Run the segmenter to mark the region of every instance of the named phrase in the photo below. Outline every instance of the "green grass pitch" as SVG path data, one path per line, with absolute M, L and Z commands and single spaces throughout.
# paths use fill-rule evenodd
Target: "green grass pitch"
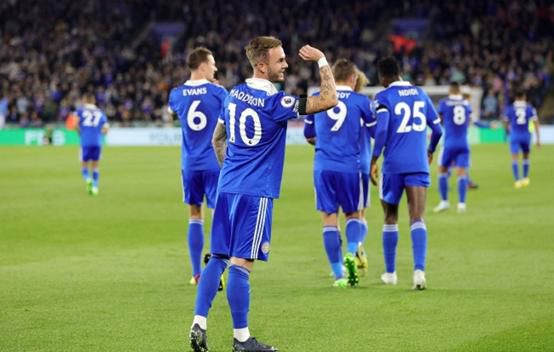
M 251 333 L 285 351 L 554 351 L 554 146 L 547 146 L 533 152 L 531 165 L 532 183 L 527 189 L 514 190 L 507 145 L 474 146 L 472 177 L 480 184 L 480 190 L 468 192 L 468 213 L 459 215 L 452 211 L 437 215 L 430 211 L 438 201 L 435 179 L 428 197 L 426 221 L 429 230 L 428 291 L 411 291 L 411 245 L 404 198 L 401 213 L 398 265 L 399 285 L 387 288 L 378 282 L 383 266 L 381 243 L 382 214 L 376 189 L 372 189 L 372 206 L 366 214 L 369 224 L 368 249 L 370 270 L 357 289 L 333 289 L 323 248 L 319 215 L 315 212 L 311 173 L 313 152 L 308 146 L 291 146 L 287 151 L 281 199 L 274 203 L 273 238 L 270 263 L 258 263 L 252 275 Z M 105 148 L 98 198 L 87 196 L 80 174 L 77 148 L 37 148 L 1 148 L 0 157 L 0 352 L 66 351 L 189 351 L 187 336 L 192 317 L 195 289 L 188 284 L 190 273 L 186 242 L 188 209 L 181 203 L 179 148 Z M 218 294 L 209 318 L 209 344 L 213 351 L 231 351 L 232 327 L 225 294 Z M 452 192 L 451 204 L 457 203 L 457 192 Z M 451 189 L 455 190 L 455 180 L 451 177 Z

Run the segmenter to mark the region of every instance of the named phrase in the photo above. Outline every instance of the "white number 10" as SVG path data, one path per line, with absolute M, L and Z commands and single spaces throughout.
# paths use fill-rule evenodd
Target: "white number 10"
M 422 111 L 425 105 L 424 101 L 415 101 L 413 105 L 413 111 L 407 103 L 403 102 L 398 103 L 395 107 L 394 111 L 396 115 L 403 115 L 401 123 L 398 129 L 397 128 L 397 133 L 408 133 L 412 131 L 419 132 L 425 131 L 427 126 L 426 121 L 426 117 Z M 414 120 L 411 125 L 408 125 L 411 116 L 420 121 L 420 123 L 416 123 Z
M 241 139 L 246 146 L 254 146 L 258 144 L 261 140 L 262 136 L 262 128 L 260 119 L 258 114 L 254 109 L 248 108 L 243 110 L 239 118 L 239 131 Z M 229 129 L 230 133 L 229 140 L 231 143 L 235 143 L 236 139 L 235 134 L 235 127 L 236 121 L 235 117 L 236 113 L 236 103 L 229 103 L 228 107 L 230 116 L 229 122 L 230 124 Z M 246 122 L 247 118 L 251 118 L 254 126 L 254 134 L 251 138 L 247 135 L 246 130 Z

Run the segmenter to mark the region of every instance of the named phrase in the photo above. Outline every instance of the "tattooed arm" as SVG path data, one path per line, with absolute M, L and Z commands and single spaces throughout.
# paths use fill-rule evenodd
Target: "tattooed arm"
M 218 122 L 214 131 L 212 139 L 212 144 L 218 161 L 221 167 L 225 158 L 226 152 L 226 137 L 227 139 L 225 126 L 222 122 Z
M 324 54 L 319 50 L 306 44 L 300 50 L 299 54 L 302 59 L 306 61 L 317 61 L 320 68 L 320 75 L 321 79 L 319 96 L 312 96 L 307 98 L 305 109 L 302 113 L 311 114 L 327 110 L 338 104 L 335 81 L 330 67 L 325 58 Z

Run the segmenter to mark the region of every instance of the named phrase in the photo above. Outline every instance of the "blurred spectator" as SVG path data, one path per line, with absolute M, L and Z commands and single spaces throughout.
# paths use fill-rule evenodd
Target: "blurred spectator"
M 447 84 L 453 81 L 482 87 L 487 94 L 482 104 L 491 117 L 507 99 L 513 88 L 523 86 L 536 106 L 540 106 L 550 84 L 553 53 L 554 4 L 546 0 L 517 1 L 513 0 L 468 0 L 461 2 L 449 2 L 400 0 L 396 2 L 351 0 L 336 1 L 286 0 L 269 2 L 230 0 L 189 0 L 185 2 L 153 2 L 146 0 L 49 1 L 11 0 L 0 2 L 0 79 L 3 104 L 0 109 L 6 121 L 24 126 L 64 121 L 84 92 L 94 93 L 99 105 L 112 120 L 129 126 L 134 121 L 168 122 L 163 118 L 169 89 L 183 81 L 187 74 L 184 59 L 187 52 L 200 44 L 213 50 L 219 68 L 218 80 L 229 88 L 252 73 L 243 53 L 243 46 L 255 35 L 275 35 L 283 40 L 290 66 L 285 89 L 296 94 L 305 93 L 307 87 L 317 83 L 317 68 L 300 62 L 295 53 L 302 44 L 310 43 L 324 49 L 331 61 L 339 57 L 349 57 L 370 78 L 370 84 L 377 84 L 375 62 L 379 57 L 394 54 L 401 60 L 406 78 L 419 85 Z M 148 36 L 150 25 L 157 22 L 182 22 L 183 32 L 175 38 Z M 428 27 L 418 33 L 394 33 L 393 18 Z

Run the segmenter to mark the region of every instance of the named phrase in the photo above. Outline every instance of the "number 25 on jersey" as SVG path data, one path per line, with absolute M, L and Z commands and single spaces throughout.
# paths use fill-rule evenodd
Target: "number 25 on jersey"
M 424 132 L 427 126 L 426 117 L 423 111 L 425 104 L 423 101 L 415 101 L 412 108 L 406 102 L 401 102 L 395 105 L 394 111 L 395 115 L 403 115 L 402 120 L 400 125 L 398 129 L 397 128 L 397 133 L 408 133 L 412 131 L 419 132 Z M 411 124 L 409 124 L 412 116 L 413 120 Z

